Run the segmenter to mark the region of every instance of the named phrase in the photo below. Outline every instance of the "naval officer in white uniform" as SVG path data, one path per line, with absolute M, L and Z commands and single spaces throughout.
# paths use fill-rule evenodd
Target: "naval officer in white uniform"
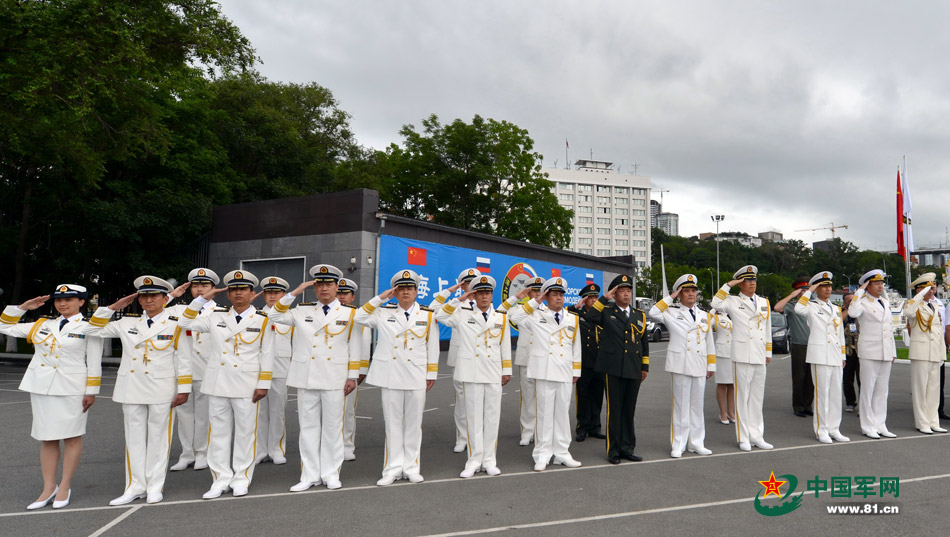
M 910 334 L 909 356 L 911 363 L 911 384 L 915 426 L 923 434 L 944 433 L 948 430 L 940 426 L 938 413 L 939 397 L 939 376 L 940 368 L 946 359 L 946 347 L 943 330 L 943 304 L 935 298 L 936 282 L 936 274 L 931 272 L 922 275 L 913 282 L 912 286 L 916 295 L 905 302 L 904 312 L 908 322 Z
M 268 330 L 274 337 L 274 361 L 272 381 L 266 397 L 260 401 L 260 408 L 257 425 L 257 454 L 255 465 L 269 458 L 276 465 L 286 464 L 285 427 L 285 414 L 287 395 L 287 378 L 292 352 L 293 327 L 271 321 L 268 326 Z M 274 306 L 289 291 L 289 284 L 285 279 L 275 276 L 267 276 L 261 279 L 261 286 L 265 303 L 264 312 L 269 314 Z
M 365 381 L 370 365 L 370 354 L 372 347 L 372 328 L 360 325 L 361 337 L 361 353 L 360 370 L 355 389 L 344 397 L 344 422 L 343 426 L 344 438 L 344 461 L 350 461 L 355 460 L 356 407 L 358 402 L 359 386 Z M 359 286 L 351 279 L 341 278 L 338 285 L 337 298 L 343 305 L 355 305 L 356 295 Z
M 665 368 L 672 376 L 671 458 L 680 458 L 685 450 L 703 455 L 713 454 L 704 444 L 705 434 L 703 406 L 705 383 L 716 371 L 716 345 L 712 330 L 716 318 L 697 306 L 698 280 L 694 274 L 684 274 L 674 282 L 672 295 L 665 297 L 651 308 L 649 314 L 654 321 L 664 323 L 670 333 L 670 339 Z M 672 303 L 678 296 L 680 304 Z
M 538 406 L 535 390 L 535 380 L 529 377 L 528 372 L 529 358 L 533 344 L 533 334 L 529 325 L 521 326 L 514 321 L 514 311 L 523 309 L 525 301 L 532 299 L 537 300 L 541 294 L 541 288 L 544 284 L 545 280 L 539 277 L 530 279 L 523 290 L 517 294 L 511 296 L 499 307 L 499 311 L 506 311 L 513 326 L 518 332 L 518 342 L 515 350 L 514 365 L 517 369 L 519 377 L 520 399 L 520 418 L 521 434 L 519 445 L 527 446 L 534 440 Z M 540 310 L 547 309 L 543 302 L 539 306 Z M 524 318 L 520 313 L 517 318 Z

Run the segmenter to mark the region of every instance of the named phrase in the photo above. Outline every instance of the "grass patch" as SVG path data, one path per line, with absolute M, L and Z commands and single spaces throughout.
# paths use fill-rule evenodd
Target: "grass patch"
M 896 349 L 897 353 L 897 358 L 906 360 L 909 359 L 909 348 L 903 348 L 899 347 Z

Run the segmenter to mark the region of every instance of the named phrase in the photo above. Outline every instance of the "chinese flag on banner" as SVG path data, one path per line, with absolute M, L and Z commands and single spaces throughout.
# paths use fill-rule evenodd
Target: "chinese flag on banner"
M 896 200 L 897 218 L 897 252 L 902 258 L 906 260 L 906 255 L 904 235 L 904 216 L 903 212 L 904 208 L 903 191 L 901 182 L 900 171 L 897 172 L 897 196 Z
M 422 248 L 417 248 L 410 247 L 408 250 L 408 258 L 407 262 L 411 265 L 416 265 L 425 266 L 426 262 L 427 250 Z
M 560 277 L 561 275 L 561 273 L 560 269 L 554 268 L 552 268 L 551 271 L 551 277 Z

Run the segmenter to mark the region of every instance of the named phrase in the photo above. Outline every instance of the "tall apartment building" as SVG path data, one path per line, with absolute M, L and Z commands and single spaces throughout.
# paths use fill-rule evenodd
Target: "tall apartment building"
M 658 227 L 658 216 L 662 211 L 662 206 L 659 201 L 654 200 L 650 200 L 649 204 L 650 208 L 650 228 Z
M 574 228 L 570 247 L 571 251 L 602 257 L 624 255 L 633 255 L 637 266 L 649 266 L 651 251 L 650 223 L 648 212 L 651 186 L 649 177 L 615 172 L 612 162 L 582 159 L 575 163 L 575 169 L 546 169 L 550 180 L 555 183 L 554 190 L 561 205 L 574 211 Z
M 660 229 L 670 236 L 678 236 L 678 213 L 661 212 L 657 214 L 656 221 L 656 227 Z

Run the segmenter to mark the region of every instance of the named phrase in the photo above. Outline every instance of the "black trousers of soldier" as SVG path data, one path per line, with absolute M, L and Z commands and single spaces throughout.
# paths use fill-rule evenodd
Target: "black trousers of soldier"
M 607 456 L 621 456 L 625 454 L 633 455 L 636 442 L 634 426 L 634 418 L 638 394 L 641 383 L 640 379 L 630 379 L 607 374 L 606 381 L 607 402 L 608 406 Z
M 577 432 L 596 433 L 601 433 L 601 414 L 603 407 L 605 383 L 604 375 L 595 372 L 594 368 L 582 368 L 582 373 L 576 384 L 577 401 L 576 402 Z
M 843 372 L 843 390 L 847 406 L 857 406 L 857 394 L 855 388 L 855 382 L 860 390 L 860 375 L 859 377 L 860 366 L 859 359 L 856 353 L 848 353 L 846 356 L 846 363 Z
M 814 395 L 814 387 L 810 368 L 806 362 L 807 346 L 805 345 L 790 344 L 790 348 L 792 375 L 792 403 L 794 411 L 811 411 Z

